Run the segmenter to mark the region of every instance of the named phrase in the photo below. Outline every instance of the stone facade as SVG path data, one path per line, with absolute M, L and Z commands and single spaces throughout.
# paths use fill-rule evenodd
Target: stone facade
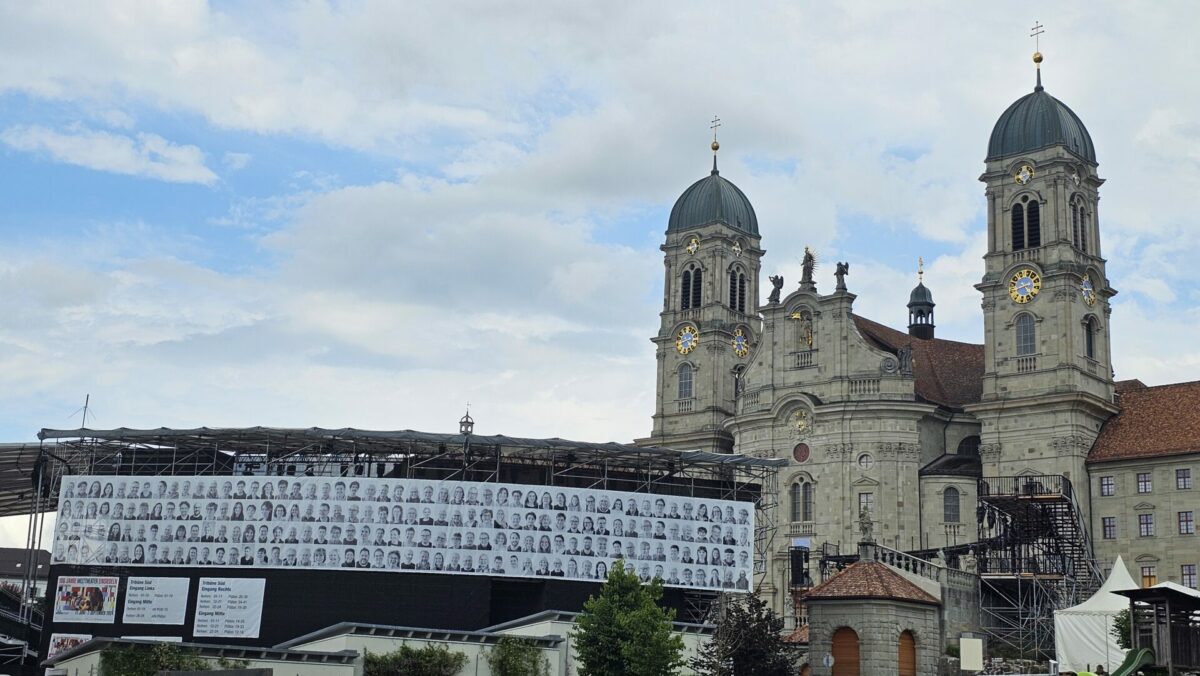
M 809 606 L 810 630 L 809 661 L 813 676 L 830 676 L 833 670 L 823 665 L 823 658 L 832 653 L 832 636 L 839 628 L 848 627 L 856 632 L 859 639 L 860 673 L 875 676 L 893 676 L 898 674 L 898 658 L 901 632 L 911 631 L 916 643 L 917 674 L 936 674 L 942 650 L 939 614 L 936 606 L 891 600 L 854 599 L 850 600 L 812 600 Z
M 1195 519 L 1200 516 L 1200 490 L 1195 483 L 1200 477 L 1200 454 L 1106 462 L 1091 464 L 1092 531 L 1098 564 L 1105 571 L 1109 570 L 1118 555 L 1123 557 L 1136 581 L 1142 582 L 1143 568 L 1150 567 L 1158 582 L 1169 581 L 1195 587 L 1200 566 L 1200 541 L 1196 536 Z M 1153 518 L 1153 535 L 1141 535 L 1140 520 L 1145 515 Z M 1139 493 L 1139 474 L 1142 478 L 1141 487 L 1146 488 L 1145 478 L 1150 478 L 1149 491 Z M 1191 566 L 1192 579 L 1184 580 L 1184 566 Z M 1105 529 L 1105 519 L 1111 519 L 1116 528 Z M 1184 476 L 1176 476 L 1181 469 Z M 1178 488 L 1182 484 L 1191 488 Z

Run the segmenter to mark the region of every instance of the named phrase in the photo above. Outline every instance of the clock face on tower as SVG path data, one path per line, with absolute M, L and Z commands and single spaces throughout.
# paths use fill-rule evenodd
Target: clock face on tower
M 676 346 L 678 352 L 683 355 L 688 354 L 693 351 L 698 344 L 699 339 L 697 330 L 691 326 L 685 326 L 679 330 L 677 335 Z
M 744 334 L 743 330 L 740 328 L 735 330 L 732 341 L 733 352 L 739 357 L 744 357 L 748 355 L 749 351 L 749 342 L 748 337 Z
M 1037 272 L 1028 268 L 1023 268 L 1016 271 L 1010 279 L 1009 286 L 1009 295 L 1013 301 L 1022 304 L 1031 301 L 1041 290 L 1041 279 Z
M 1021 166 L 1017 171 L 1014 177 L 1016 182 L 1021 185 L 1024 185 L 1034 178 L 1035 174 L 1034 168 L 1027 164 Z
M 1088 275 L 1084 275 L 1082 279 L 1080 288 L 1084 302 L 1090 306 L 1094 305 L 1096 301 L 1096 297 L 1095 288 L 1093 283 Z
M 689 254 L 694 255 L 698 251 L 700 244 L 698 238 L 692 238 L 686 248 L 686 250 Z

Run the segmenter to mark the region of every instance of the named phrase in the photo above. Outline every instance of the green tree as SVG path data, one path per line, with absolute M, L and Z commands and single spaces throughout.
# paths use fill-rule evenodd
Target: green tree
M 99 672 L 101 676 L 153 676 L 160 671 L 168 670 L 183 671 L 207 671 L 213 669 L 213 663 L 198 656 L 195 652 L 183 649 L 175 644 L 163 642 L 150 646 L 135 645 L 118 648 L 106 648 L 101 651 Z
M 550 662 L 537 646 L 527 639 L 515 636 L 505 636 L 498 641 L 496 645 L 486 656 L 493 676 L 550 676 Z
M 792 648 L 784 641 L 781 632 L 785 622 L 771 610 L 763 600 L 753 594 L 744 594 L 734 598 L 728 595 L 724 602 L 723 615 L 712 638 L 692 664 L 697 673 L 706 676 L 785 676 L 794 672 Z
M 1115 616 L 1111 630 L 1112 635 L 1121 649 L 1131 649 L 1131 621 L 1129 608 L 1121 611 Z
M 432 645 L 422 648 L 416 648 L 403 644 L 398 650 L 384 654 L 378 654 L 367 652 L 364 658 L 364 676 L 455 676 L 468 662 L 467 656 L 459 652 L 452 652 L 444 645 Z
M 656 579 L 649 584 L 641 584 L 636 574 L 618 561 L 612 568 L 599 596 L 589 598 L 577 620 L 577 629 L 570 634 L 580 665 L 580 676 L 673 676 L 683 664 L 683 641 L 671 630 L 675 611 L 659 607 L 658 602 L 662 595 L 661 581 Z

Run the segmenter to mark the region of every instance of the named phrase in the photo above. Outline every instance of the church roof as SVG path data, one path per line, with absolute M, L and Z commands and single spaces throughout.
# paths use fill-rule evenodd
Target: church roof
M 1063 146 L 1077 156 L 1093 164 L 1097 162 L 1093 142 L 1086 128 L 1078 116 L 1067 106 L 1046 92 L 1041 85 L 1039 73 L 1038 85 L 1033 92 L 1020 98 L 1006 109 L 996 123 L 991 134 L 986 161 L 989 161 L 1054 146 Z
M 912 307 L 915 305 L 926 305 L 933 306 L 934 304 L 931 291 L 921 282 L 911 291 L 908 307 Z
M 982 462 L 980 456 L 975 455 L 952 453 L 946 453 L 933 460 L 919 471 L 919 476 L 954 476 L 978 478 L 982 476 Z
M 916 394 L 924 400 L 952 408 L 960 408 L 968 404 L 980 401 L 982 388 L 984 349 L 982 345 L 939 339 L 921 339 L 856 315 L 852 315 L 859 332 L 869 341 L 885 351 L 895 353 L 902 347 L 911 346 L 913 354 L 913 371 Z
M 1120 412 L 1105 422 L 1089 454 L 1088 462 L 1095 462 L 1200 453 L 1200 405 L 1200 381 L 1180 383 L 1149 387 L 1138 381 L 1123 381 L 1117 384 Z
M 759 235 L 756 213 L 749 200 L 737 186 L 719 175 L 714 157 L 714 165 L 711 174 L 693 184 L 679 197 L 670 214 L 667 232 L 683 231 L 717 222 L 724 223 L 750 235 Z
M 938 600 L 884 564 L 876 561 L 858 561 L 814 588 L 805 594 L 805 600 L 887 599 L 934 605 L 941 605 Z

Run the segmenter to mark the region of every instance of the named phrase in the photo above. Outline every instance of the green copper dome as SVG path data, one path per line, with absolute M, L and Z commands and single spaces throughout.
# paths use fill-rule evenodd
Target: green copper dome
M 747 234 L 758 235 L 758 226 L 755 212 L 749 200 L 739 188 L 719 175 L 714 157 L 714 166 L 710 175 L 694 183 L 679 197 L 670 214 L 667 232 L 683 231 L 717 222 L 726 224 Z
M 986 161 L 989 161 L 1054 146 L 1063 146 L 1077 156 L 1091 163 L 1096 164 L 1095 151 L 1091 137 L 1081 120 L 1069 107 L 1047 93 L 1041 85 L 1039 71 L 1038 84 L 1033 92 L 1017 100 L 1001 115 L 991 134 Z
M 934 306 L 931 291 L 921 282 L 911 291 L 908 307 L 912 308 L 917 305 L 923 305 Z

